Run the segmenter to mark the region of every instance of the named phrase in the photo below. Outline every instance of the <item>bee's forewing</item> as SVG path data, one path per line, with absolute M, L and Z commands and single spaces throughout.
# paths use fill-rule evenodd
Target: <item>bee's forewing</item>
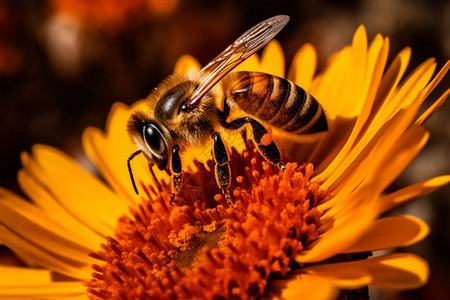
M 209 63 L 200 71 L 201 76 L 205 76 L 198 88 L 194 92 L 186 104 L 187 104 L 188 110 L 194 109 L 198 104 L 203 96 L 226 75 L 245 60 L 269 42 L 286 24 L 289 20 L 289 16 L 283 15 L 279 15 L 268 19 L 256 25 L 244 33 L 240 37 Z

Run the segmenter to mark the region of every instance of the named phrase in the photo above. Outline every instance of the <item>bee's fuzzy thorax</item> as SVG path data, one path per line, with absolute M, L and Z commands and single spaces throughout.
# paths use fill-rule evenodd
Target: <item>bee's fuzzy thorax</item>
M 156 105 L 163 96 L 170 90 L 176 86 L 185 82 L 192 81 L 197 81 L 194 79 L 195 75 L 193 74 L 172 74 L 167 77 L 159 83 L 159 85 L 152 90 L 147 97 L 147 103 L 150 112 L 154 113 Z

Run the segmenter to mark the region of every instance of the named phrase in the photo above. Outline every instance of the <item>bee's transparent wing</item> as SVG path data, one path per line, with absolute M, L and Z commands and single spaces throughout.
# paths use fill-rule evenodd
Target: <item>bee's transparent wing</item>
M 202 97 L 212 88 L 226 75 L 242 62 L 264 46 L 285 26 L 289 19 L 289 16 L 283 15 L 279 15 L 268 19 L 256 25 L 247 31 L 202 69 L 199 73 L 203 76 L 207 75 L 202 82 L 192 95 L 185 105 L 186 110 L 191 110 L 197 107 Z

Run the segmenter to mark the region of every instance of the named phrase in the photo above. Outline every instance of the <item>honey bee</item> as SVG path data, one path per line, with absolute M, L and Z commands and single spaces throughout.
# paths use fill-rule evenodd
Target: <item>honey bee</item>
M 172 201 L 182 185 L 182 161 L 179 153 L 188 147 L 205 145 L 212 139 L 214 143 L 213 150 L 213 158 L 216 164 L 214 172 L 217 183 L 229 206 L 233 202 L 228 190 L 231 180 L 228 151 L 218 131 L 221 128 L 232 130 L 243 130 L 249 124 L 253 132 L 253 139 L 261 155 L 270 163 L 284 169 L 279 150 L 272 140 L 263 138 L 268 132 L 265 126 L 272 126 L 294 135 L 310 135 L 326 131 L 328 127 L 326 117 L 322 107 L 316 99 L 304 90 L 288 80 L 270 74 L 244 71 L 230 72 L 237 66 L 269 42 L 288 22 L 289 16 L 279 15 L 268 19 L 256 25 L 247 31 L 208 64 L 200 72 L 183 75 L 175 74 L 167 78 L 147 97 L 148 109 L 135 112 L 129 119 L 127 127 L 129 135 L 139 149 L 128 158 L 127 164 L 134 190 L 138 193 L 129 162 L 137 155 L 143 153 L 148 161 L 152 177 L 158 182 L 152 168 L 155 164 L 160 170 L 167 170 L 171 175 Z M 245 116 L 229 121 L 230 109 L 241 111 Z M 219 108 L 218 102 L 223 102 Z

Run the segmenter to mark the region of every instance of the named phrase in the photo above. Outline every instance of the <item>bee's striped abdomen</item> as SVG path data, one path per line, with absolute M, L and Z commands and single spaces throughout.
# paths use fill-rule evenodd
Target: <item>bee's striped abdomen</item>
M 275 76 L 264 73 L 242 71 L 233 74 L 234 79 L 228 92 L 229 97 L 244 111 L 278 128 L 291 133 L 298 134 L 312 134 L 328 130 L 326 117 L 321 106 L 317 100 L 304 90 L 288 80 Z

